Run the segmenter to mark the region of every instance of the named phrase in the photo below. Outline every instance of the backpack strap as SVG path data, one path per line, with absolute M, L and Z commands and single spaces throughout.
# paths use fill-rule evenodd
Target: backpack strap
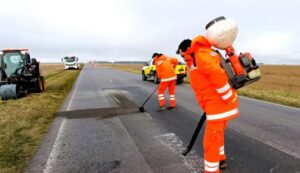
M 191 53 L 191 55 L 193 62 L 194 67 L 198 67 L 197 66 L 195 58 L 194 53 Z

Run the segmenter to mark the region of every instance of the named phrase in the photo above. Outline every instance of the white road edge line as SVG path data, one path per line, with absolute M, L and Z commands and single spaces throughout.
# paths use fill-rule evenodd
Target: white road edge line
M 44 173 L 49 173 L 51 170 L 51 165 L 55 162 L 55 158 L 57 158 L 59 152 L 57 151 L 59 148 L 59 142 L 61 139 L 63 135 L 62 136 L 64 129 L 65 131 L 65 125 L 66 121 L 64 117 L 59 128 L 56 139 L 55 140 L 54 144 L 50 153 L 44 169 L 43 172 Z M 78 87 L 79 82 L 81 79 L 81 71 L 78 77 L 78 81 L 76 81 L 75 86 L 75 87 L 72 94 L 68 105 L 66 109 L 66 111 L 69 111 L 72 104 L 73 99 Z
M 195 150 L 191 150 L 189 154 L 186 156 L 184 156 L 181 154 L 185 149 L 184 145 L 183 147 L 183 142 L 176 134 L 172 133 L 168 133 L 166 134 L 161 135 L 157 136 L 154 136 L 154 138 L 158 139 L 161 143 L 163 145 L 169 149 L 177 155 L 179 155 L 180 158 L 191 173 L 195 173 L 202 172 L 204 169 L 204 164 L 203 166 L 204 161 L 203 158 L 198 155 Z
M 78 77 L 78 81 L 76 81 L 76 84 L 74 85 L 76 85 L 73 91 L 72 95 L 70 99 L 70 101 L 66 109 L 66 111 L 69 111 L 73 101 L 74 96 L 77 90 L 79 81 L 81 80 L 81 71 Z
M 268 102 L 269 101 L 260 100 L 253 98 L 251 98 L 243 96 L 238 96 L 240 97 L 251 100 L 262 102 L 268 104 L 279 106 L 288 108 L 293 109 L 300 111 L 300 109 L 298 108 L 293 107 L 280 104 L 276 103 Z
M 238 95 L 238 97 L 239 97 L 251 100 L 262 102 L 268 104 L 279 106 L 288 108 L 300 111 L 300 109 L 298 108 L 293 107 L 289 106 L 276 103 L 274 103 L 262 100 L 257 99 L 244 96 Z M 187 87 L 189 87 L 191 86 L 187 84 L 183 84 Z
M 106 76 L 104 77 L 112 83 L 113 82 L 111 78 L 110 80 L 110 78 Z
M 51 164 L 52 166 L 54 162 L 55 164 L 55 160 L 59 155 L 58 149 L 60 148 L 59 144 L 61 143 L 59 141 L 62 139 L 63 135 L 62 136 L 64 129 L 65 131 L 65 123 L 66 121 L 64 117 L 63 119 L 60 127 L 56 138 L 50 154 L 44 169 L 43 172 L 44 173 L 50 173 L 51 171 L 51 167 L 52 169 Z

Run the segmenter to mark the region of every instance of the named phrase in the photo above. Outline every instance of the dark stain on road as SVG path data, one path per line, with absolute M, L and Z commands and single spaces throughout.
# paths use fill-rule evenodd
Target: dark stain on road
M 107 97 L 110 101 L 114 101 L 114 103 L 119 106 L 117 107 L 102 108 L 90 109 L 76 110 L 70 111 L 66 111 L 55 113 L 59 117 L 63 117 L 69 119 L 77 119 L 92 118 L 103 119 L 110 118 L 123 115 L 134 114 L 139 112 L 138 109 L 138 105 L 137 105 L 132 101 L 124 94 L 124 90 L 109 90 Z
M 106 161 L 98 163 L 84 163 L 81 171 L 78 172 L 88 173 L 86 172 L 99 173 L 111 173 L 120 172 L 119 168 L 121 167 L 121 161 L 119 160 L 113 160 L 109 161 Z M 88 166 L 88 167 L 86 166 L 87 164 Z

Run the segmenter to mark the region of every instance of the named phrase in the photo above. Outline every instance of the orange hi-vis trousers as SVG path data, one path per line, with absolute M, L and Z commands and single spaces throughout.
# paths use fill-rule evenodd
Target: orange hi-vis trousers
M 176 106 L 175 91 L 176 84 L 176 80 L 171 80 L 173 81 L 168 81 L 160 82 L 158 90 L 158 96 L 159 104 L 161 107 L 165 106 L 166 102 L 165 100 L 164 93 L 167 88 L 169 88 L 170 104 L 171 107 L 175 107 Z
M 228 119 L 223 121 L 215 122 L 211 122 L 207 121 L 205 131 L 203 144 L 204 150 L 204 161 L 205 173 L 218 173 L 220 172 L 219 167 L 219 162 L 222 160 L 226 160 L 226 157 L 224 147 L 224 133 L 227 123 Z

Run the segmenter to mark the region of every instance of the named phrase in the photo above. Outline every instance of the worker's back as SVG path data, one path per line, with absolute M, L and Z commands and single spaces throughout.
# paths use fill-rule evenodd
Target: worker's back
M 169 58 L 164 55 L 161 55 L 155 59 L 156 72 L 158 76 L 161 80 L 163 83 L 163 81 L 174 80 L 176 79 L 176 75 L 174 69 L 175 68 L 178 61 L 176 58 Z

